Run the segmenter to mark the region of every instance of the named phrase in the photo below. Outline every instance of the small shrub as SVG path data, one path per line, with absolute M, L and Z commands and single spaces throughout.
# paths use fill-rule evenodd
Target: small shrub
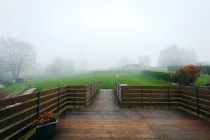
M 197 80 L 201 73 L 201 72 L 200 68 L 194 65 L 188 65 L 186 66 L 185 66 L 181 68 L 176 71 L 175 76 L 177 80 L 178 83 L 182 85 L 189 85 L 193 83 Z
M 44 112 L 46 113 L 41 114 L 37 121 L 36 120 L 36 125 L 40 125 L 49 124 L 55 122 L 56 122 L 56 118 L 55 114 L 48 112 Z

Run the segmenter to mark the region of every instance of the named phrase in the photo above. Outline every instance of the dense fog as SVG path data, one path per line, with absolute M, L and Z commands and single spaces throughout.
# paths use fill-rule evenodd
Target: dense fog
M 209 0 L 203 0 L 199 1 L 195 0 L 157 0 L 128 0 L 108 0 L 104 1 L 92 0 L 80 0 L 76 1 L 70 0 L 63 0 L 59 1 L 55 0 L 38 0 L 34 1 L 22 0 L 0 0 L 0 7 L 0 75 L 11 75 L 15 78 L 25 75 L 44 77 L 46 76 L 69 75 L 76 73 L 105 69 L 118 69 L 127 65 L 139 65 L 152 68 L 157 67 L 163 68 L 169 65 L 179 65 L 196 64 L 202 62 L 209 64 L 210 59 L 209 55 L 210 41 L 209 43 L 210 23 L 210 18 Z

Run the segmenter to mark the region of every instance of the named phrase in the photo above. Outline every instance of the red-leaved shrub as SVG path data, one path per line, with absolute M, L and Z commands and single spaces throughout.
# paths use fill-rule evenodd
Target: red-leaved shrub
M 175 76 L 176 78 L 178 83 L 181 85 L 189 85 L 195 82 L 199 76 L 200 76 L 201 72 L 200 68 L 194 65 L 188 65 L 186 66 L 185 66 L 177 70 L 176 69 Z

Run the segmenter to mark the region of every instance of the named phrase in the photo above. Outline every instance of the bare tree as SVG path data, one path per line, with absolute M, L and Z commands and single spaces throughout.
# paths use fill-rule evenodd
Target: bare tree
M 48 66 L 47 71 L 49 72 L 54 76 L 59 75 L 63 69 L 64 67 L 64 63 L 63 59 L 59 57 L 55 57 L 50 65 Z
M 74 68 L 75 64 L 74 65 L 74 60 L 69 60 L 67 64 L 66 62 L 66 66 L 68 70 L 68 72 L 72 72 Z
M 176 45 L 172 45 L 168 47 L 161 51 L 159 57 L 159 65 L 162 66 L 179 65 L 187 65 L 191 64 L 196 65 L 198 60 L 198 58 L 195 51 L 193 50 L 189 50 L 182 48 L 180 48 Z
M 30 44 L 23 41 L 20 41 L 16 39 L 9 37 L 7 39 L 3 38 L 0 39 L 0 54 L 1 58 L 0 58 L 4 69 L 9 69 L 12 73 L 13 78 L 16 79 L 17 79 L 21 71 L 22 71 L 35 64 L 36 62 L 36 53 L 33 46 Z

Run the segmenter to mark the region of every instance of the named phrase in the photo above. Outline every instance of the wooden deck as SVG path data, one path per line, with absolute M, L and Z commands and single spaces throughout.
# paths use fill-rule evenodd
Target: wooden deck
M 195 117 L 181 110 L 177 109 L 172 109 L 132 108 L 120 108 L 118 107 L 116 99 L 112 90 L 101 90 L 99 94 L 95 98 L 92 105 L 88 108 L 78 109 L 69 109 L 64 112 L 61 116 L 58 124 L 57 125 L 57 133 L 53 139 L 68 140 L 116 140 L 133 140 L 138 139 L 167 140 L 171 140 L 175 139 L 180 140 L 184 139 L 185 140 L 189 139 L 198 140 L 210 140 L 210 123 L 206 121 L 198 119 Z

